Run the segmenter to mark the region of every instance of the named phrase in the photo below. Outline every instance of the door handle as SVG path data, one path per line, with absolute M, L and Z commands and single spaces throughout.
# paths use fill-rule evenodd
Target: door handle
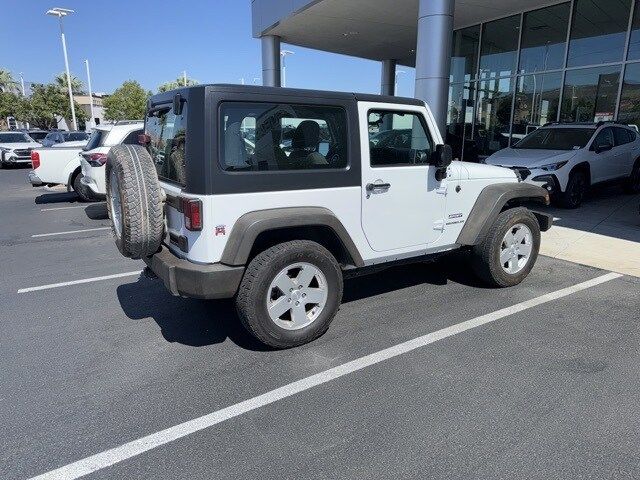
M 365 188 L 367 192 L 371 193 L 373 192 L 387 190 L 391 187 L 391 183 L 368 183 Z

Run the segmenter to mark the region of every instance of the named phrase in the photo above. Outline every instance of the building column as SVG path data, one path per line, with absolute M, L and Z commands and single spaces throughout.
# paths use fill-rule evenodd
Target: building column
M 382 61 L 381 81 L 381 95 L 395 95 L 395 87 L 396 65 L 396 60 L 391 59 L 387 59 Z
M 280 37 L 272 35 L 267 35 L 262 37 L 261 36 L 262 56 L 262 77 L 264 86 L 281 87 L 281 74 Z
M 424 101 L 428 104 L 434 116 L 439 129 L 444 138 L 446 122 L 453 27 L 453 20 L 455 0 L 419 0 L 419 11 L 417 31 L 415 97 Z

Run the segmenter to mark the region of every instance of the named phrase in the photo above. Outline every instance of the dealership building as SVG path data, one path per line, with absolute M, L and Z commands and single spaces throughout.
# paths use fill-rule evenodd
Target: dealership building
M 613 119 L 640 126 L 640 4 L 640 0 L 575 0 L 562 2 L 538 0 L 252 0 L 253 34 L 262 41 L 263 82 L 267 85 L 280 86 L 280 42 L 373 60 L 381 61 L 380 93 L 394 95 L 396 65 L 415 67 L 415 96 L 429 103 L 442 132 L 458 158 L 474 161 L 509 145 L 539 126 L 549 122 L 587 122 Z

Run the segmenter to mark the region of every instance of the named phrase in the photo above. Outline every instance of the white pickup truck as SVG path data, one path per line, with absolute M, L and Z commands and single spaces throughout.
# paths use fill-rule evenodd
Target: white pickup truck
M 87 143 L 86 141 L 78 141 L 76 142 L 66 142 L 59 145 L 34 149 L 31 153 L 31 158 L 33 169 L 28 175 L 29 182 L 35 187 L 47 185 L 55 185 L 59 184 L 66 185 L 68 191 L 74 190 L 83 201 L 91 201 L 95 199 L 89 190 L 81 183 L 82 175 L 80 161 L 80 155 Z

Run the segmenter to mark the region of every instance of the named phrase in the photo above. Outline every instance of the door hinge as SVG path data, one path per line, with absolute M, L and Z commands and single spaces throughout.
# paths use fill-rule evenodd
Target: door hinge
M 444 195 L 446 196 L 447 192 L 447 186 L 445 185 L 446 186 L 441 186 L 436 189 L 435 191 L 437 194 Z
M 441 220 L 434 222 L 433 227 L 434 230 L 441 231 L 441 232 L 444 231 L 445 226 L 445 222 L 444 220 Z

